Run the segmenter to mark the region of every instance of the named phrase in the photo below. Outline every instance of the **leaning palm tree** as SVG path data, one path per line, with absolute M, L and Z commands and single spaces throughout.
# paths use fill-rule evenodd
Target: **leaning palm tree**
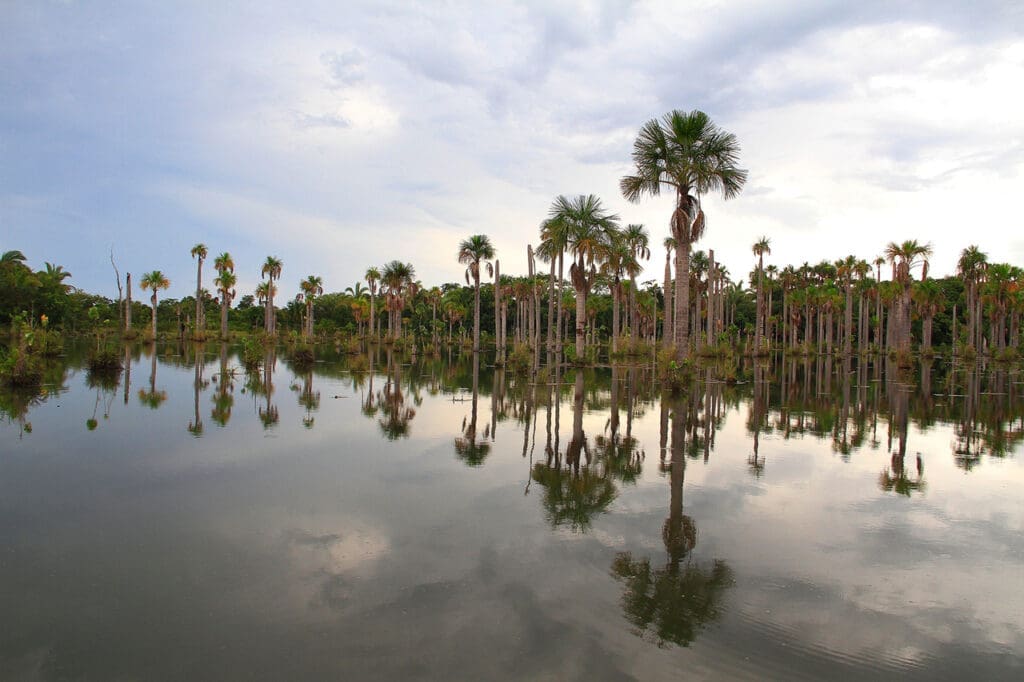
M 723 131 L 703 112 L 696 110 L 689 112 L 673 110 L 660 121 L 653 119 L 644 124 L 635 140 L 633 154 L 636 174 L 623 177 L 620 182 L 621 191 L 627 200 L 636 203 L 645 195 L 659 196 L 665 188 L 676 193 L 675 208 L 670 222 L 672 233 L 678 244 L 676 251 L 675 336 L 677 361 L 683 360 L 689 352 L 689 260 L 691 245 L 702 237 L 705 227 L 705 217 L 701 207 L 700 196 L 709 192 L 720 192 L 726 200 L 738 195 L 747 179 L 747 171 L 737 167 L 740 145 L 734 135 Z
M 266 300 L 265 319 L 265 330 L 267 334 L 272 335 L 276 332 L 276 313 L 273 301 L 276 288 L 273 284 L 274 280 L 280 278 L 282 270 L 282 261 L 276 257 L 272 256 L 268 256 L 261 269 L 261 278 L 266 277 L 269 283 L 268 292 L 268 296 Z
M 771 255 L 770 240 L 767 236 L 762 236 L 752 247 L 752 252 L 758 259 L 757 276 L 755 331 L 755 353 L 760 352 L 762 347 L 762 340 L 765 328 L 765 317 L 763 285 L 764 273 L 763 259 L 765 254 Z
M 550 209 L 548 222 L 567 226 L 568 240 L 573 259 L 569 275 L 576 293 L 575 352 L 576 362 L 582 361 L 585 352 L 586 300 L 597 274 L 597 265 L 605 259 L 609 247 L 618 234 L 618 216 L 608 213 L 603 207 L 599 198 L 594 195 L 580 195 L 572 199 L 562 196 L 557 197 Z
M 459 263 L 467 266 L 465 275 L 467 284 L 472 284 L 474 288 L 474 316 L 473 353 L 480 352 L 480 273 L 481 264 L 485 265 L 490 275 L 494 272 L 493 266 L 489 261 L 495 257 L 495 250 L 488 237 L 481 234 L 471 236 L 460 243 L 457 257 Z
M 195 319 L 195 331 L 194 335 L 197 339 L 201 339 L 205 331 L 205 311 L 203 305 L 202 282 L 202 267 L 208 253 L 206 245 L 202 243 L 198 243 L 189 251 L 193 257 L 198 259 L 197 270 L 196 304 Z
M 139 284 L 143 290 L 152 289 L 151 299 L 152 307 L 152 336 L 155 343 L 157 331 L 157 305 L 158 297 L 157 293 L 159 289 L 166 289 L 170 287 L 170 282 L 166 276 L 159 269 L 154 271 L 144 274 Z
M 305 280 L 300 281 L 300 288 L 304 298 L 306 309 L 306 318 L 303 335 L 308 338 L 312 337 L 314 324 L 314 304 L 315 298 L 323 293 L 322 278 L 318 276 L 310 275 Z
M 370 295 L 370 309 L 369 336 L 374 339 L 376 332 L 376 312 L 375 299 L 381 277 L 380 271 L 375 267 L 369 267 L 364 276 L 367 283 Z
M 215 283 L 220 294 L 221 312 L 220 336 L 222 340 L 227 339 L 227 326 L 228 310 L 236 293 L 234 288 L 237 281 L 234 271 L 234 262 L 229 252 L 224 252 L 215 258 L 214 266 L 218 273 Z

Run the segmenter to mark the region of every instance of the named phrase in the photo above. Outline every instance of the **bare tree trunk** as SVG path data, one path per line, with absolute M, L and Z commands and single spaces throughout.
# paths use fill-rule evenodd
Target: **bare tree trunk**
M 132 327 L 132 305 L 131 282 L 131 277 L 130 273 L 126 273 L 126 293 L 125 316 L 125 333 L 130 335 Z

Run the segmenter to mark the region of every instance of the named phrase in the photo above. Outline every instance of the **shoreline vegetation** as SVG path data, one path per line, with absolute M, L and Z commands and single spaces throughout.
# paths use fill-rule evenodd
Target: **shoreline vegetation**
M 751 272 L 733 275 L 708 251 L 693 248 L 707 232 L 701 197 L 711 193 L 730 200 L 741 194 L 748 173 L 739 167 L 739 142 L 699 111 L 674 111 L 643 125 L 633 147 L 634 172 L 620 180 L 621 193 L 632 203 L 667 192 L 673 197 L 663 278 L 637 282 L 650 256 L 651 235 L 644 225 L 624 224 L 593 195 L 557 196 L 540 225 L 535 243 L 524 245 L 529 272 L 516 275 L 501 273 L 499 255 L 486 234 L 471 235 L 453 247 L 453 265 L 465 266 L 465 282 L 429 287 L 416 279 L 415 265 L 396 260 L 367 269 L 362 279 L 340 291 L 327 292 L 319 274 L 300 279 L 300 294 L 280 306 L 275 299 L 286 264 L 271 255 L 260 265 L 261 284 L 239 297 L 234 261 L 228 251 L 214 257 L 213 293 L 203 285 L 208 246 L 198 243 L 189 251 L 197 266 L 195 294 L 178 300 L 159 296 L 172 284 L 159 269 L 142 274 L 137 285 L 148 294 L 149 305 L 134 299 L 130 272 L 122 278 L 111 255 L 119 293 L 116 300 L 82 291 L 68 283 L 72 273 L 48 262 L 35 271 L 20 250 L 0 255 L 0 323 L 6 323 L 6 347 L 0 347 L 0 382 L 15 386 L 39 383 L 42 358 L 61 353 L 63 336 L 95 337 L 94 370 L 117 371 L 120 366 L 111 346 L 134 340 L 242 341 L 254 363 L 265 345 L 284 344 L 306 363 L 315 361 L 314 347 L 326 343 L 351 354 L 374 342 L 412 353 L 437 354 L 443 349 L 494 353 L 494 363 L 526 374 L 551 365 L 591 365 L 619 360 L 654 361 L 670 385 L 684 381 L 695 359 L 783 354 L 797 356 L 887 355 L 903 368 L 940 354 L 969 360 L 982 356 L 999 361 L 1018 361 L 1021 317 L 1024 312 L 1024 269 L 992 261 L 974 245 L 963 248 L 955 273 L 936 279 L 929 271 L 930 245 L 913 240 L 889 243 L 871 262 L 851 256 L 781 267 L 764 261 L 773 255 L 768 235 L 751 246 Z

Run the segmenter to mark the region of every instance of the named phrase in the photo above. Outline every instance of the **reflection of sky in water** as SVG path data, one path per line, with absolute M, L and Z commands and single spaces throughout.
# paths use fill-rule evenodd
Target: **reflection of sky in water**
M 30 410 L 33 433 L 21 436 L 13 422 L 0 428 L 0 538 L 6 553 L 0 568 L 7 627 L 0 639 L 0 677 L 34 679 L 139 677 L 149 679 L 323 677 L 487 679 L 653 679 L 678 676 L 681 667 L 695 676 L 780 678 L 909 673 L 923 677 L 1006 676 L 1024 651 L 1022 464 L 1019 457 L 985 458 L 968 473 L 954 464 L 951 425 L 909 426 L 906 471 L 916 481 L 916 454 L 922 453 L 924 488 L 906 496 L 879 488 L 879 473 L 890 468 L 885 413 L 878 418 L 879 447 L 855 449 L 846 459 L 811 434 L 785 440 L 778 429 L 759 437 L 760 477 L 750 473 L 749 398 L 727 406 L 710 457 L 686 458 L 683 509 L 696 528 L 696 545 L 680 564 L 705 568 L 723 559 L 733 574 L 716 619 L 705 624 L 687 648 L 636 637 L 622 610 L 623 584 L 610 574 L 614 558 L 623 551 L 661 571 L 669 562 L 662 531 L 670 510 L 670 475 L 659 470 L 660 404 L 637 382 L 643 402 L 631 425 L 645 457 L 637 484 L 616 482 L 616 497 L 583 534 L 549 526 L 542 503 L 545 489 L 531 478 L 531 464 L 545 461 L 546 407 L 539 405 L 523 457 L 522 394 L 508 376 L 504 401 L 495 399 L 490 370 L 481 371 L 477 437 L 492 423 L 492 406 L 501 403 L 508 415 L 487 438 L 493 447 L 480 466 L 468 468 L 455 456 L 454 443 L 471 411 L 469 372 L 462 370 L 454 390 L 437 364 L 434 396 L 422 369 L 401 368 L 404 404 L 415 408 L 406 437 L 385 440 L 379 413 L 363 416 L 370 375 L 359 385 L 334 365 L 316 364 L 312 387 L 321 397 L 312 428 L 303 427 L 303 378 L 278 357 L 271 400 L 280 418 L 266 430 L 258 417 L 267 397 L 246 390 L 242 371 L 235 376 L 231 419 L 221 428 L 210 416 L 219 387 L 217 356 L 208 353 L 199 402 L 205 429 L 196 439 L 186 429 L 194 417 L 193 368 L 173 366 L 161 353 L 155 383 L 169 398 L 155 410 L 140 403 L 135 391 L 148 387 L 150 360 L 143 355 L 133 367 L 127 405 L 120 386 L 95 432 L 85 428 L 97 400 L 79 371 L 66 380 L 70 390 Z M 591 444 L 609 429 L 608 371 L 596 393 L 589 382 L 583 429 Z M 573 391 L 566 385 L 559 411 L 561 450 L 572 435 Z M 626 431 L 626 384 L 620 388 L 620 436 Z M 386 379 L 379 363 L 372 392 L 383 393 Z

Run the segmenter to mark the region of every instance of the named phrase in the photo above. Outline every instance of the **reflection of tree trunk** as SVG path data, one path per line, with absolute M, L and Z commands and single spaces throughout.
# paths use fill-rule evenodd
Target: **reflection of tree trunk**
M 583 414 L 584 380 L 582 370 L 577 370 L 575 380 L 572 436 L 566 450 L 566 463 L 572 466 L 574 472 L 579 473 L 581 452 L 585 453 L 589 462 L 589 454 L 583 429 Z
M 475 443 L 475 437 L 477 424 L 479 385 L 479 353 L 473 353 L 472 383 L 471 416 L 469 431 L 472 435 L 472 439 Z
M 611 381 L 611 399 L 609 424 L 610 436 L 613 443 L 617 440 L 619 424 L 619 397 L 618 374 L 619 368 L 613 364 L 611 371 L 612 376 Z
M 131 370 L 132 361 L 130 344 L 127 341 L 124 346 L 124 379 L 125 377 L 123 400 L 125 405 L 127 404 L 130 390 Z
M 670 490 L 670 511 L 667 530 L 663 533 L 671 564 L 677 565 L 688 550 L 683 527 L 683 491 L 685 471 L 685 447 L 686 427 L 685 408 L 677 402 L 672 408 Z
M 150 395 L 155 394 L 155 386 L 157 366 L 157 356 L 156 347 L 154 343 L 151 356 L 151 369 L 149 385 L 150 385 Z
M 193 430 L 198 431 L 202 430 L 202 424 L 199 403 L 201 389 L 203 382 L 203 364 L 202 357 L 197 347 L 194 365 L 194 417 L 192 427 Z

